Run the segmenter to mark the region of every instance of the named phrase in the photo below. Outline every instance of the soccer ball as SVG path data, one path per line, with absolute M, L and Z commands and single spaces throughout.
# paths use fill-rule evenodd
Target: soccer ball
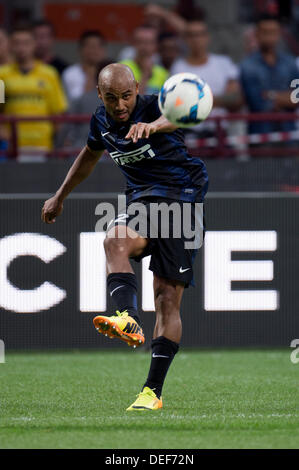
M 196 75 L 189 73 L 179 73 L 170 77 L 164 84 L 159 94 L 158 102 L 161 113 L 172 123 L 180 127 L 191 127 L 205 120 L 209 115 L 212 109 L 213 103 L 213 96 L 209 85 Z

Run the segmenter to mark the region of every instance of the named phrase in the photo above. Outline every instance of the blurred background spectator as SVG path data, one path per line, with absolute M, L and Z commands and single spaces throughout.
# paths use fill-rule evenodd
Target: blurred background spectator
M 188 51 L 186 57 L 179 58 L 172 66 L 170 71 L 171 75 L 177 73 L 186 72 L 195 74 L 201 77 L 210 85 L 214 96 L 214 107 L 211 116 L 219 115 L 223 116 L 229 111 L 238 111 L 242 105 L 242 99 L 239 82 L 239 72 L 238 68 L 228 56 L 211 53 L 209 49 L 210 41 L 210 35 L 207 25 L 201 15 L 198 17 L 186 22 L 184 33 L 184 38 L 188 47 Z M 207 121 L 206 122 L 192 128 L 186 132 L 192 134 L 196 133 L 198 137 L 214 137 L 216 132 L 215 122 Z M 229 133 L 229 126 L 225 126 Z M 232 125 L 234 129 L 236 125 Z
M 298 70 L 294 58 L 287 53 L 279 50 L 279 44 L 281 36 L 281 26 L 278 18 L 263 14 L 257 22 L 256 34 L 258 49 L 245 59 L 241 65 L 241 81 L 244 93 L 249 110 L 253 112 L 294 112 L 296 105 L 290 101 L 290 85 L 293 79 L 298 78 Z M 289 131 L 295 129 L 295 123 L 282 121 L 272 122 L 266 122 L 251 122 L 249 125 L 249 133 L 256 133 L 280 131 Z
M 106 59 L 98 64 L 94 78 L 93 86 L 90 90 L 84 91 L 82 95 L 71 102 L 69 107 L 68 114 L 73 115 L 92 115 L 101 103 L 98 93 L 97 84 L 98 76 L 101 70 L 113 61 Z M 77 151 L 81 149 L 86 143 L 87 136 L 89 132 L 90 122 L 86 121 L 87 122 L 71 123 L 64 124 L 61 128 L 57 137 L 56 143 L 58 147 L 73 149 Z
M 148 49 L 152 59 L 153 63 L 157 63 L 159 60 L 157 50 L 157 41 L 158 31 L 159 31 L 157 27 L 146 23 L 144 25 L 140 25 L 133 31 L 131 39 L 131 44 L 123 48 L 120 52 L 118 56 L 118 62 L 129 61 L 135 61 L 138 53 L 138 47 L 140 38 L 143 43 L 149 41 Z
M 199 75 L 209 83 L 214 95 L 214 108 L 211 116 L 220 116 L 222 120 L 218 128 L 214 121 L 207 121 L 185 132 L 195 143 L 198 137 L 209 137 L 242 136 L 246 142 L 247 123 L 227 120 L 228 113 L 254 111 L 287 111 L 291 114 L 296 105 L 288 101 L 291 79 L 294 75 L 294 60 L 289 54 L 290 50 L 297 58 L 296 78 L 298 78 L 299 60 L 298 36 L 299 10 L 299 0 L 229 0 L 215 3 L 208 0 L 171 0 L 166 3 L 159 0 L 155 3 L 144 4 L 134 0 L 128 4 L 112 0 L 109 4 L 100 0 L 93 2 L 50 2 L 46 0 L 27 0 L 26 5 L 16 0 L 12 0 L 1 10 L 3 23 L 10 28 L 19 22 L 29 21 L 33 26 L 36 64 L 54 66 L 61 75 L 63 86 L 69 102 L 69 112 L 80 115 L 91 114 L 98 104 L 95 78 L 100 64 L 122 61 L 131 67 L 140 85 L 140 93 L 158 93 L 167 77 L 177 72 L 190 72 Z M 83 123 L 63 126 L 55 145 L 74 148 L 82 142 L 87 126 Z M 6 31 L 3 27 L 0 31 L 0 65 L 10 64 L 13 58 Z M 294 129 L 295 123 L 277 123 L 251 123 L 250 132 L 262 132 L 280 129 Z M 256 24 L 256 19 L 265 14 L 279 17 L 280 25 L 275 32 Z M 54 98 L 54 104 L 45 106 L 44 115 L 61 112 L 60 99 Z M 33 127 L 32 135 L 39 135 L 33 131 L 46 122 L 20 124 L 17 130 Z M 2 108 L 2 112 L 15 114 L 11 98 L 8 94 L 8 101 Z M 29 115 L 29 108 L 19 103 L 16 115 Z M 50 143 L 46 148 L 53 147 L 54 126 L 50 126 Z M 23 87 L 32 72 L 21 73 Z M 265 54 L 265 43 L 270 39 L 273 44 Z M 7 66 L 0 68 L 2 75 L 7 73 Z M 40 96 L 39 82 L 37 82 L 36 96 Z M 35 109 L 38 116 L 41 110 L 30 106 L 31 112 Z M 61 91 L 61 85 L 56 73 L 56 81 Z M 240 79 L 240 65 L 242 61 L 242 79 Z M 8 127 L 5 127 L 4 137 L 8 135 Z M 230 139 L 229 150 L 235 144 Z M 15 64 L 13 72 L 20 71 Z M 16 82 L 6 77 L 6 81 Z M 8 92 L 12 89 L 9 83 Z M 19 136 L 18 142 L 23 143 Z
M 63 113 L 67 107 L 67 103 L 58 74 L 52 66 L 46 65 L 40 62 L 35 59 L 35 41 L 32 29 L 23 27 L 19 27 L 13 31 L 10 38 L 11 42 L 11 49 L 13 57 L 13 63 L 0 67 L 0 76 L 5 84 L 5 102 L 2 106 L 2 113 L 17 116 L 37 116 L 42 117 L 55 114 Z M 24 152 L 24 157 L 20 156 L 21 160 L 38 158 L 36 151 L 42 156 L 45 151 L 51 150 L 53 146 L 54 127 L 49 121 L 29 121 L 17 124 L 18 144 L 21 153 Z M 10 135 L 10 131 L 8 127 L 5 127 L 8 139 Z M 31 151 L 35 154 L 32 158 L 28 153 Z
M 170 42 L 170 37 L 179 39 L 181 34 L 183 34 L 186 26 L 186 19 L 190 19 L 194 16 L 195 10 L 198 14 L 202 11 L 199 7 L 195 8 L 194 4 L 194 0 L 187 0 L 183 1 L 179 0 L 176 10 L 166 8 L 160 5 L 151 3 L 145 6 L 144 11 L 144 19 L 143 24 L 156 30 L 157 34 L 162 40 L 166 40 L 167 34 Z M 118 57 L 119 61 L 135 58 L 135 50 L 134 39 L 133 44 L 122 49 Z M 154 63 L 162 64 L 158 55 L 154 55 L 153 57 Z M 183 44 L 181 43 L 177 51 L 178 53 Z
M 51 22 L 42 19 L 35 22 L 33 28 L 34 35 L 36 44 L 35 52 L 36 58 L 45 63 L 52 66 L 61 74 L 67 66 L 67 62 L 60 57 L 55 54 L 55 33 L 53 24 Z
M 173 32 L 177 34 L 183 34 L 186 28 L 186 21 L 189 21 L 195 17 L 200 17 L 203 19 L 205 14 L 203 9 L 193 0 L 178 0 L 175 8 L 173 9 L 165 8 L 164 6 L 156 4 L 150 4 L 145 7 L 144 15 L 147 23 L 155 27 L 161 32 Z
M 290 30 L 291 38 L 290 43 L 292 50 L 293 53 L 297 56 L 299 56 L 299 0 L 291 0 L 291 12 L 289 20 L 290 26 Z
M 239 108 L 241 104 L 240 88 L 238 81 L 239 72 L 237 67 L 229 57 L 222 55 L 211 53 L 209 50 L 210 36 L 207 25 L 201 18 L 188 21 L 184 32 L 185 41 L 188 47 L 188 56 L 179 59 L 171 66 L 171 74 L 186 72 L 195 74 L 201 77 L 208 82 L 213 92 L 214 98 L 214 113 L 226 110 L 235 110 Z
M 180 54 L 180 47 L 181 49 L 179 37 L 177 34 L 170 32 L 165 32 L 159 34 L 158 41 L 158 64 L 165 68 L 165 69 L 169 71 L 174 63 L 178 58 Z
M 249 30 L 252 29 L 252 25 L 256 22 L 259 17 L 263 15 L 274 16 L 280 19 L 282 28 L 281 29 L 281 46 L 285 49 L 289 49 L 295 55 L 299 55 L 299 0 L 243 0 L 239 2 L 239 19 L 245 23 L 250 23 Z
M 168 71 L 163 67 L 154 63 L 154 54 L 157 53 L 157 30 L 151 26 L 143 25 L 134 30 L 133 39 L 135 54 L 134 59 L 129 59 L 121 61 L 123 63 L 129 66 L 133 71 L 135 78 L 139 83 L 139 90 L 141 94 L 159 93 L 160 90 L 163 84 L 168 77 Z
M 62 75 L 63 83 L 68 97 L 70 101 L 78 98 L 88 91 L 92 90 L 94 87 L 94 79 L 98 66 L 98 64 L 106 58 L 106 47 L 103 35 L 99 31 L 93 30 L 82 32 L 79 41 L 79 48 L 80 62 L 70 66 L 65 69 Z
M 174 11 L 157 4 L 150 4 L 145 7 L 144 13 L 146 22 L 153 27 L 155 27 L 158 31 L 162 32 L 166 31 L 170 31 L 178 33 L 183 33 L 185 26 L 185 21 L 183 17 L 179 14 Z
M 9 41 L 7 33 L 3 28 L 0 28 L 0 65 L 4 65 L 10 62 L 11 62 L 12 58 L 9 49 Z
M 285 20 L 289 20 L 291 15 L 292 5 L 294 2 L 294 0 L 243 0 L 239 2 L 240 20 L 249 23 L 255 22 L 259 16 L 266 14 L 272 16 L 277 16 Z
M 3 65 L 8 64 L 12 59 L 9 50 L 9 45 L 8 36 L 6 32 L 3 28 L 0 28 L 0 66 Z M 7 138 L 7 134 L 4 127 L 0 125 L 0 151 L 6 151 L 8 146 Z M 0 154 L 0 161 L 2 161 L 6 160 L 5 152 L 4 154 Z M 5 96 L 5 89 L 3 93 Z M 1 103 L 0 105 L 0 110 L 1 108 Z M 0 103 L 2 102 L 1 100 Z

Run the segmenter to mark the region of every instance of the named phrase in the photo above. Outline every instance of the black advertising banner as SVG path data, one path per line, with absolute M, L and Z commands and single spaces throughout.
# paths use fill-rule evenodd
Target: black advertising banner
M 206 232 L 204 244 L 197 256 L 194 269 L 196 286 L 185 290 L 182 306 L 183 330 L 182 346 L 202 347 L 289 346 L 292 340 L 299 337 L 299 297 L 297 293 L 299 282 L 299 245 L 298 241 L 299 225 L 299 198 L 289 193 L 209 193 L 205 203 Z M 6 348 L 14 349 L 128 347 L 115 341 L 110 341 L 98 334 L 93 327 L 92 318 L 99 312 L 114 313 L 106 287 L 106 271 L 103 244 L 105 233 L 94 229 L 101 216 L 100 202 L 108 204 L 112 212 L 119 204 L 116 194 L 76 194 L 65 202 L 63 215 L 52 225 L 44 225 L 39 215 L 46 195 L 9 195 L 0 197 L 0 339 L 4 341 Z M 139 281 L 139 306 L 146 336 L 150 337 L 154 323 L 152 273 L 147 269 L 149 261 L 148 257 L 141 263 L 132 262 Z

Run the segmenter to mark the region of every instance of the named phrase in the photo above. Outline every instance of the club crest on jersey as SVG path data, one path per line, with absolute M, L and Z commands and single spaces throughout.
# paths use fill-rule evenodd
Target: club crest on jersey
M 150 144 L 147 144 L 143 146 L 142 147 L 132 151 L 123 153 L 119 153 L 118 151 L 110 152 L 110 156 L 112 157 L 116 164 L 120 165 L 124 165 L 132 163 L 137 162 L 144 159 L 150 159 L 154 157 L 155 153 L 151 147 Z

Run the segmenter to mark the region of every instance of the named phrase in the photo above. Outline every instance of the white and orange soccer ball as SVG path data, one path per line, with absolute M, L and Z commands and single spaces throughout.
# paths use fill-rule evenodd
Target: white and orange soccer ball
M 161 113 L 172 123 L 180 127 L 188 128 L 196 125 L 205 120 L 209 115 L 213 106 L 213 94 L 208 84 L 195 74 L 187 73 L 179 73 L 170 77 L 164 84 L 159 94 L 158 102 Z

